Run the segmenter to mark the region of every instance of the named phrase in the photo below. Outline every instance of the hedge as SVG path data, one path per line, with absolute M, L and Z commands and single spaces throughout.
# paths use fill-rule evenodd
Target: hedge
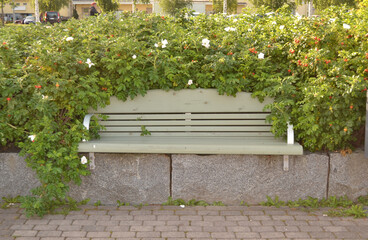
M 21 154 L 26 155 L 27 164 L 37 172 L 41 186 L 33 190 L 30 196 L 22 198 L 22 205 L 29 215 L 37 214 L 41 216 L 68 201 L 67 195 L 70 182 L 80 183 L 80 176 L 90 174 L 77 151 L 79 141 L 96 133 L 98 126 L 96 122 L 91 134 L 81 125 L 88 108 L 107 105 L 111 95 L 123 100 L 144 94 L 150 89 L 216 88 L 220 94 L 235 95 L 241 91 L 251 92 L 261 101 L 266 96 L 275 98 L 275 103 L 267 106 L 272 112 L 269 118 L 276 136 L 284 136 L 288 120 L 294 125 L 297 140 L 309 151 L 332 151 L 350 148 L 355 134 L 365 123 L 365 101 L 368 72 L 368 9 L 354 10 L 332 7 L 321 14 L 319 18 L 295 17 L 284 7 L 274 14 L 266 14 L 267 9 L 259 9 L 259 16 L 246 12 L 237 16 L 216 15 L 192 17 L 185 10 L 177 17 L 124 13 L 118 17 L 111 15 L 93 17 L 83 20 L 71 20 L 62 24 L 48 25 L 29 25 L 25 27 L 6 27 L 0 29 L 0 137 L 2 146 L 13 142 L 22 148 Z

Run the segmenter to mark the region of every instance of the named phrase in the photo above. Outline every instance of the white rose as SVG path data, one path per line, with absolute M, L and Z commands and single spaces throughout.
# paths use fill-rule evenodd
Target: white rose
M 83 165 L 87 163 L 88 161 L 86 157 L 84 155 L 81 159 L 81 164 L 83 164 Z

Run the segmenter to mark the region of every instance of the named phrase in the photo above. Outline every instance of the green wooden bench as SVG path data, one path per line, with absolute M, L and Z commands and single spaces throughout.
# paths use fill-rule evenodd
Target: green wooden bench
M 85 116 L 84 123 L 85 127 L 89 130 L 89 123 L 92 116 L 101 114 L 109 116 L 107 120 L 100 120 L 100 124 L 104 126 L 104 130 L 100 132 L 100 139 L 80 142 L 79 147 L 79 152 L 90 152 L 91 168 L 94 168 L 94 153 L 155 153 L 178 154 L 247 154 L 270 155 L 284 155 L 284 169 L 288 171 L 288 155 L 303 155 L 302 146 L 294 142 L 294 135 L 292 126 L 288 126 L 288 140 L 275 138 L 271 131 L 271 125 L 264 120 L 269 113 L 263 111 L 265 105 L 272 102 L 272 99 L 267 99 L 262 103 L 251 97 L 250 93 L 240 92 L 236 97 L 219 95 L 216 89 L 186 89 L 178 91 L 149 90 L 144 97 L 138 96 L 134 99 L 123 102 L 112 96 L 110 105 L 96 110 L 91 110 L 89 114 Z

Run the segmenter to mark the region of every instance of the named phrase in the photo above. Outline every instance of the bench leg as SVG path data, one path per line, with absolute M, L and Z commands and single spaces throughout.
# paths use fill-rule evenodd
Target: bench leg
M 283 158 L 283 170 L 285 171 L 289 171 L 289 156 L 288 155 L 284 155 Z
M 90 168 L 92 170 L 94 170 L 96 166 L 95 165 L 95 156 L 93 152 L 90 152 L 89 154 Z

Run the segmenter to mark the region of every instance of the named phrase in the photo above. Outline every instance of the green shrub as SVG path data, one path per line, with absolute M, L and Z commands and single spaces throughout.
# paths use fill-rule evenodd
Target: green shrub
M 248 91 L 261 100 L 267 96 L 275 98 L 275 103 L 268 106 L 272 113 L 269 119 L 277 136 L 284 136 L 287 122 L 294 124 L 297 140 L 309 151 L 350 149 L 354 134 L 365 122 L 365 100 L 368 71 L 367 39 L 368 10 L 350 11 L 343 8 L 332 8 L 321 14 L 322 18 L 296 18 L 282 8 L 276 15 L 260 18 L 247 13 L 231 18 L 221 14 L 210 16 L 201 15 L 195 18 L 181 17 L 174 18 L 151 15 L 123 13 L 119 19 L 112 15 L 100 16 L 80 21 L 73 19 L 62 24 L 48 25 L 29 25 L 25 27 L 7 27 L 0 29 L 0 140 L 3 145 L 13 142 L 20 146 L 29 166 L 36 171 L 41 182 L 41 186 L 33 190 L 32 195 L 21 200 L 29 215 L 36 214 L 42 215 L 50 211 L 55 201 L 62 202 L 66 199 L 70 181 L 80 184 L 80 176 L 89 174 L 77 151 L 80 140 L 89 138 L 89 134 L 82 125 L 83 117 L 90 107 L 94 108 L 108 104 L 111 95 L 123 100 L 144 94 L 150 89 L 217 88 L 219 93 L 236 96 L 237 92 Z M 190 79 L 194 84 L 188 85 Z

